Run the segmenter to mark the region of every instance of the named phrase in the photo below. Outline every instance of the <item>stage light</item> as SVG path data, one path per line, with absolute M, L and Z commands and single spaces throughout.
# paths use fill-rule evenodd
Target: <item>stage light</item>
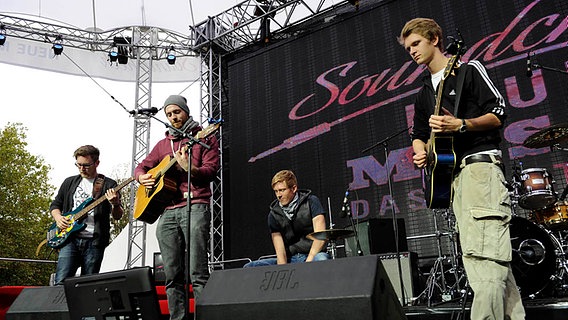
M 357 0 L 348 0 L 348 1 L 351 5 L 355 6 L 356 10 L 360 9 L 359 8 L 359 2 L 361 1 Z
M 55 55 L 59 55 L 62 53 L 63 49 L 62 39 L 61 35 L 57 35 L 52 47 L 53 51 Z
M 118 50 L 115 43 L 113 43 L 112 47 L 108 54 L 110 62 L 116 62 L 118 58 Z
M 176 60 L 176 56 L 175 51 L 173 46 L 171 46 L 169 51 L 167 55 L 167 60 L 170 65 L 174 65 Z
M 113 39 L 115 44 L 116 44 L 118 51 L 118 56 L 117 58 L 118 64 L 127 64 L 128 62 L 129 47 L 131 44 L 131 38 L 129 37 L 120 37 L 118 36 Z
M 6 34 L 5 27 L 2 23 L 0 26 L 0 45 L 4 45 L 4 44 L 6 40 Z

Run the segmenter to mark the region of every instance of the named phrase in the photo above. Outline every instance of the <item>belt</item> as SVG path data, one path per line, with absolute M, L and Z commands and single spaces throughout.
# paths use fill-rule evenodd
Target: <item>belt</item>
M 463 168 L 463 167 L 473 163 L 483 162 L 488 163 L 493 163 L 500 167 L 503 172 L 505 172 L 505 170 L 503 162 L 501 157 L 500 156 L 484 154 L 476 154 L 469 156 L 463 160 L 462 159 L 462 163 L 461 167 Z

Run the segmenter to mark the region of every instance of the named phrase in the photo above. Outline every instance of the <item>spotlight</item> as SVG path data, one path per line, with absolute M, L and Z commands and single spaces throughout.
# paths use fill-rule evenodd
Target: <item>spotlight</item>
M 4 44 L 6 40 L 6 35 L 5 26 L 2 24 L 0 24 L 0 45 L 4 45 Z
M 118 56 L 117 58 L 118 64 L 127 64 L 128 62 L 129 46 L 131 43 L 131 38 L 129 37 L 120 37 L 116 36 L 118 37 L 114 37 L 114 42 L 117 46 L 118 52 Z
M 174 65 L 176 60 L 176 58 L 175 51 L 173 46 L 171 46 L 169 51 L 167 55 L 167 60 L 170 65 Z
M 62 39 L 61 35 L 57 35 L 52 47 L 53 51 L 55 55 L 59 55 L 62 53 L 63 49 Z
M 112 47 L 108 54 L 110 62 L 116 62 L 118 58 L 118 50 L 115 43 L 113 43 Z
M 361 1 L 357 0 L 348 0 L 348 1 L 351 5 L 355 6 L 356 10 L 360 9 L 359 8 L 359 2 Z

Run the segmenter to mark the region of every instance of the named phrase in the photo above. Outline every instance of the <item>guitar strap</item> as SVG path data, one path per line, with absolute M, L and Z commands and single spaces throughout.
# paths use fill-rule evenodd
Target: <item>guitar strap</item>
M 456 96 L 455 101 L 454 116 L 458 118 L 458 109 L 461 96 L 462 92 L 462 89 L 464 81 L 466 71 L 465 67 L 468 63 L 463 63 L 459 66 L 464 68 L 460 70 L 460 71 L 458 75 L 456 86 Z
M 96 199 L 101 196 L 101 194 L 102 188 L 104 184 L 104 180 L 105 176 L 101 174 L 98 174 L 93 186 L 93 191 L 92 198 L 95 199 Z

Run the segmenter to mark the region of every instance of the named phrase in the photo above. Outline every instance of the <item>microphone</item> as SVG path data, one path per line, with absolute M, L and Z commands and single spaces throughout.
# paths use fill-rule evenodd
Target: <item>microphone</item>
M 159 110 L 155 107 L 150 107 L 152 108 L 143 108 L 136 110 L 129 111 L 130 114 L 135 115 L 139 114 L 144 115 L 155 115 L 158 111 Z
M 526 76 L 528 77 L 532 77 L 533 74 L 532 69 L 532 64 L 530 55 L 530 51 L 528 54 L 527 52 L 527 63 Z
M 348 188 L 345 193 L 341 210 L 341 214 L 340 216 L 341 218 L 345 218 L 347 216 L 349 208 L 348 204 L 348 200 L 349 190 Z

